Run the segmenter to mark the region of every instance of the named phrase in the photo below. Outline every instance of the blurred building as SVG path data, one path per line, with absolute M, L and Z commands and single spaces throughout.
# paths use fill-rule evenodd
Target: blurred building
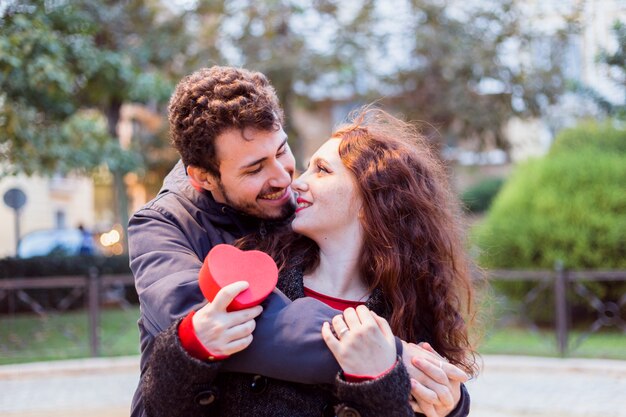
M 95 225 L 94 208 L 94 187 L 91 178 L 71 175 L 48 178 L 20 175 L 15 177 L 8 177 L 0 180 L 0 195 L 4 196 L 9 189 L 16 188 L 21 189 L 26 196 L 26 203 L 19 212 L 20 236 L 37 230 L 52 229 L 76 228 L 82 224 L 88 231 Z M 0 205 L 0 227 L 2 231 L 0 239 L 0 258 L 15 255 L 16 244 L 15 211 L 3 202 Z
M 51 178 L 22 175 L 0 179 L 0 195 L 13 188 L 20 188 L 26 195 L 26 204 L 20 211 L 20 237 L 36 230 L 76 228 L 80 225 L 95 235 L 105 254 L 118 254 L 123 252 L 122 246 L 113 246 L 117 240 L 110 245 L 102 244 L 102 235 L 111 232 L 124 233 L 116 214 L 116 196 L 113 189 L 113 176 L 103 165 L 90 176 L 72 174 L 65 176 L 57 175 Z M 160 115 L 140 105 L 125 104 L 122 109 L 118 130 L 119 139 L 123 147 L 128 147 L 135 131 L 139 129 L 154 132 L 161 128 L 163 121 Z M 15 219 L 14 210 L 2 202 L 0 206 L 0 228 L 3 232 L 0 236 L 0 257 L 15 256 L 16 242 Z M 130 172 L 124 179 L 129 203 L 128 207 L 130 213 L 135 211 L 150 198 L 144 186 L 138 179 L 136 174 Z

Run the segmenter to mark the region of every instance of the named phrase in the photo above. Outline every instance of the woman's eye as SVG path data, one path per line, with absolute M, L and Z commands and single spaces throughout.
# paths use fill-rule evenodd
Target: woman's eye
M 325 173 L 329 173 L 329 172 L 324 166 L 320 165 L 317 166 L 318 170 L 319 171 Z

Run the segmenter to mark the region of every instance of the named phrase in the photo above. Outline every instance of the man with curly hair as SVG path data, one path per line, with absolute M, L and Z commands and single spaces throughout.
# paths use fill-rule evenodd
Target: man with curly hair
M 158 195 L 133 215 L 129 223 L 129 243 L 130 263 L 135 279 L 141 307 L 141 316 L 138 322 L 141 340 L 141 365 L 142 375 L 153 346 L 154 336 L 165 329 L 174 321 L 200 308 L 205 302 L 198 285 L 198 273 L 205 256 L 214 245 L 232 242 L 236 239 L 254 233 L 265 233 L 283 225 L 295 210 L 295 199 L 290 187 L 296 164 L 283 129 L 283 113 L 274 90 L 263 74 L 235 68 L 217 66 L 199 70 L 180 81 L 169 103 L 170 139 L 182 158 L 167 176 Z M 133 399 L 132 416 L 144 416 L 140 388 Z M 230 352 L 214 352 L 218 357 Z
M 138 322 L 141 340 L 141 377 L 153 349 L 155 336 L 183 317 L 179 328 L 180 344 L 195 358 L 219 362 L 220 371 L 251 373 L 250 389 L 253 393 L 264 388 L 274 378 L 305 384 L 331 383 L 339 370 L 338 364 L 324 344 L 320 332 L 322 322 L 331 320 L 337 311 L 321 303 L 293 304 L 281 293 L 273 293 L 264 304 L 264 314 L 260 315 L 260 307 L 248 309 L 238 314 L 232 314 L 223 309 L 210 312 L 215 323 L 214 344 L 200 343 L 194 332 L 194 315 L 206 302 L 199 288 L 198 276 L 203 260 L 212 247 L 256 233 L 261 237 L 287 225 L 297 205 L 290 186 L 295 170 L 295 162 L 283 130 L 284 116 L 273 88 L 263 74 L 236 68 L 216 66 L 199 70 L 180 81 L 169 103 L 170 139 L 182 158 L 167 176 L 158 195 L 133 215 L 129 223 L 129 255 L 141 307 L 141 316 Z M 209 406 L 219 394 L 196 386 L 198 406 Z M 140 384 L 132 403 L 132 417 L 145 416 Z M 236 284 L 224 288 L 220 301 L 230 300 L 246 288 Z M 277 323 L 288 317 L 288 330 Z
M 214 67 L 201 70 L 182 80 L 171 100 L 169 108 L 170 134 L 174 145 L 180 154 L 190 177 L 203 189 L 210 192 L 216 201 L 247 215 L 268 220 L 282 220 L 293 214 L 295 207 L 293 195 L 289 188 L 295 168 L 295 162 L 282 127 L 284 117 L 274 90 L 262 74 L 232 68 Z

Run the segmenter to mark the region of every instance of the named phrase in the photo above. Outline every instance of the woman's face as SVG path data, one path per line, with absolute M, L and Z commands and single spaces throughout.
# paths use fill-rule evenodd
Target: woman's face
M 333 235 L 341 236 L 359 229 L 358 212 L 361 206 L 361 199 L 358 193 L 352 173 L 343 164 L 339 155 L 339 147 L 340 139 L 332 138 L 320 147 L 311 158 L 310 163 L 306 171 L 292 183 L 292 188 L 298 193 L 296 214 L 292 224 L 293 230 L 310 238 L 319 243 Z

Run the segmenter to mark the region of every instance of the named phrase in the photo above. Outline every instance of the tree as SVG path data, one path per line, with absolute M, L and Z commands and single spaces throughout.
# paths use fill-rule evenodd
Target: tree
M 538 16 L 529 16 L 522 10 L 519 1 L 443 2 L 428 0 L 412 0 L 402 27 L 404 35 L 409 40 L 407 49 L 410 57 L 399 71 L 384 78 L 387 88 L 396 92 L 393 101 L 409 117 L 427 122 L 432 125 L 431 132 L 440 133 L 448 144 L 471 141 L 481 148 L 488 144 L 509 152 L 509 144 L 502 128 L 513 115 L 525 118 L 539 116 L 557 101 L 565 86 L 565 81 L 560 69 L 565 36 L 571 29 L 569 17 L 564 17 L 563 26 L 550 33 L 542 32 L 528 23 Z
M 620 88 L 622 93 L 626 93 L 626 23 L 619 21 L 615 21 L 613 25 L 612 29 L 617 45 L 616 49 L 612 52 L 602 48 L 596 59 L 597 63 L 606 68 L 607 77 L 612 81 Z M 587 98 L 598 107 L 599 113 L 603 116 L 608 116 L 617 119 L 622 119 L 626 118 L 626 100 L 616 102 L 603 94 L 593 87 L 579 80 L 571 80 L 568 84 L 569 89 L 580 96 Z
M 141 165 L 141 154 L 120 146 L 116 130 L 122 104 L 130 101 L 156 104 L 168 98 L 173 84 L 183 70 L 189 44 L 184 25 L 184 13 L 173 13 L 164 8 L 160 2 L 147 0 L 113 1 L 82 0 L 70 2 L 13 1 L 5 8 L 0 21 L 0 147 L 3 159 L 3 175 L 20 172 L 47 174 L 78 169 L 89 171 L 105 162 L 114 175 L 117 195 L 119 222 L 125 226 L 128 219 L 126 190 L 122 176 Z
M 610 79 L 620 86 L 623 92 L 626 92 L 626 25 L 624 22 L 616 21 L 613 26 L 612 30 L 617 42 L 617 47 L 613 53 L 606 50 L 602 50 L 598 57 L 598 61 L 610 68 L 609 75 Z M 613 103 L 596 93 L 592 95 L 596 98 L 596 102 L 602 107 L 611 115 L 622 119 L 626 117 L 626 101 L 619 103 Z
M 329 91 L 336 85 L 350 83 L 353 75 L 352 67 L 343 59 L 352 57 L 336 53 L 340 41 L 338 33 L 349 32 L 351 23 L 338 21 L 338 1 L 325 0 L 308 3 L 295 0 L 244 0 L 236 2 L 201 1 L 195 12 L 196 18 L 204 23 L 212 21 L 212 25 L 202 25 L 205 29 L 199 32 L 197 38 L 200 45 L 216 45 L 217 55 L 221 57 L 221 63 L 244 67 L 262 72 L 269 78 L 276 89 L 280 101 L 287 114 L 285 129 L 289 135 L 291 145 L 298 160 L 301 160 L 296 132 L 290 122 L 289 114 L 296 105 L 312 105 L 316 97 L 311 88 L 312 84 L 341 73 L 346 69 L 350 75 L 333 84 L 323 83 Z M 328 42 L 329 33 L 325 35 L 320 44 L 316 44 L 320 37 L 320 24 L 329 30 L 333 43 Z M 355 31 L 356 36 L 360 36 L 359 31 Z
M 182 4 L 185 8 L 175 11 L 162 0 L 97 0 L 57 1 L 12 0 L 2 13 L 0 27 L 0 150 L 9 170 L 47 173 L 75 168 L 89 169 L 105 161 L 116 175 L 119 190 L 123 173 L 141 164 L 151 141 L 142 141 L 142 152 L 131 152 L 117 144 L 115 128 L 122 103 L 132 101 L 159 105 L 169 96 L 173 85 L 181 76 L 202 66 L 231 64 L 258 70 L 269 76 L 287 113 L 297 106 L 314 106 L 334 101 L 363 103 L 385 97 L 381 103 L 403 112 L 408 118 L 428 121 L 446 142 L 474 141 L 508 147 L 500 128 L 512 115 L 535 116 L 558 97 L 564 81 L 555 63 L 562 48 L 553 47 L 559 40 L 540 35 L 524 24 L 524 16 L 513 0 L 479 2 L 451 0 L 360 0 L 355 2 L 282 0 L 199 0 Z M 519 60 L 511 62 L 510 55 L 533 53 L 532 49 L 545 43 L 545 65 L 533 66 Z M 291 137 L 297 139 L 292 126 L 286 125 Z M 294 152 L 300 157 L 296 139 Z
M 538 116 L 559 97 L 565 85 L 558 63 L 565 48 L 561 48 L 571 20 L 565 19 L 565 26 L 554 33 L 542 33 L 527 25 L 527 18 L 514 0 L 470 2 L 429 0 L 407 0 L 403 1 L 361 0 L 355 2 L 276 0 L 257 1 L 243 0 L 236 2 L 222 2 L 218 34 L 214 39 L 226 62 L 257 69 L 269 75 L 287 111 L 294 105 L 311 105 L 328 100 L 350 100 L 363 103 L 384 98 L 380 104 L 399 110 L 409 118 L 426 121 L 449 142 L 473 140 L 480 145 L 492 143 L 506 150 L 508 146 L 501 128 L 512 115 L 527 117 Z M 531 62 L 533 55 L 541 55 L 540 63 Z

